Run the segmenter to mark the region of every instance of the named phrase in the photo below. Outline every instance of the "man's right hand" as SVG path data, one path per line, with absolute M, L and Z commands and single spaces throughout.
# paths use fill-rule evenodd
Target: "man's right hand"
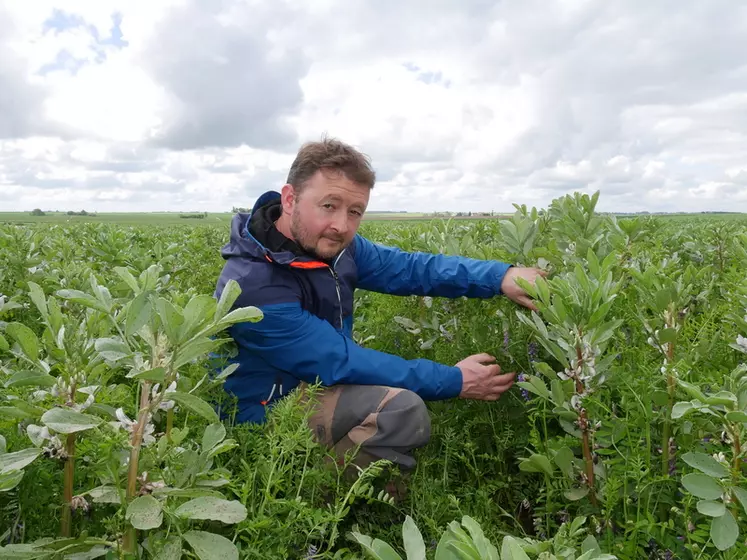
M 463 380 L 462 389 L 460 398 L 494 401 L 499 399 L 502 393 L 510 389 L 514 382 L 515 373 L 504 374 L 500 375 L 501 369 L 499 365 L 495 364 L 495 358 L 486 353 L 483 353 L 467 357 L 455 365 L 462 371 Z

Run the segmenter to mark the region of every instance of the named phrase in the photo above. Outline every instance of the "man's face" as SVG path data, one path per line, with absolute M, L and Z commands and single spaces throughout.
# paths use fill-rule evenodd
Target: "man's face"
M 294 196 L 291 203 L 291 232 L 298 244 L 306 251 L 322 260 L 332 259 L 351 243 L 357 231 L 369 200 L 370 191 L 367 187 L 354 183 L 341 174 L 317 172 L 307 183 L 299 196 Z

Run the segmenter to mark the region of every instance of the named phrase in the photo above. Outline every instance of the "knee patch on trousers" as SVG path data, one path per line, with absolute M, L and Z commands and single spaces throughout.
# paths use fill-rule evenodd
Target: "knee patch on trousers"
M 388 401 L 376 415 L 376 433 L 364 442 L 364 447 L 385 447 L 401 452 L 407 452 L 413 449 L 423 446 L 429 442 L 431 431 L 431 421 L 425 403 L 416 393 L 408 390 L 401 390 Z

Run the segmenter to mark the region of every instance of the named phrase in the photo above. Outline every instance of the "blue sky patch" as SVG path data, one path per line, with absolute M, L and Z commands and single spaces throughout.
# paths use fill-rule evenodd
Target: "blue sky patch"
M 107 57 L 107 51 L 113 47 L 119 49 L 126 47 L 129 43 L 124 38 L 121 30 L 122 16 L 119 12 L 111 15 L 112 23 L 108 36 L 101 37 L 97 29 L 78 14 L 72 14 L 59 9 L 54 9 L 51 16 L 43 22 L 43 32 L 56 34 L 74 29 L 84 29 L 95 39 L 92 48 L 95 54 L 93 62 L 98 63 L 104 62 Z M 64 49 L 57 53 L 55 60 L 46 64 L 39 69 L 38 74 L 43 75 L 56 71 L 64 70 L 76 75 L 79 70 L 92 61 L 73 57 L 68 51 Z

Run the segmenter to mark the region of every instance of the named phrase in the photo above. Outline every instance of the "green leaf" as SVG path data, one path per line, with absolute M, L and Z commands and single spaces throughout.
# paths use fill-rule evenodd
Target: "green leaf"
M 556 405 L 561 406 L 566 400 L 566 395 L 563 389 L 562 382 L 557 377 L 551 381 L 551 386 L 553 401 Z
M 22 469 L 34 461 L 42 452 L 42 450 L 37 448 L 28 448 L 12 453 L 6 453 L 0 454 L 0 473 L 7 473 Z
M 747 422 L 747 413 L 741 411 L 731 411 L 726 414 L 726 418 L 729 422 L 736 423 L 743 423 Z
M 146 530 L 158 528 L 162 524 L 163 518 L 162 503 L 151 495 L 145 495 L 135 498 L 128 506 L 126 512 L 126 520 L 129 521 L 134 528 L 142 530 Z
M 573 465 L 574 455 L 570 448 L 564 446 L 558 450 L 554 457 L 555 462 L 563 473 L 568 477 L 573 479 Z
M 178 536 L 171 536 L 156 555 L 155 554 L 154 560 L 180 560 L 182 557 L 182 539 Z
M 167 392 L 164 399 L 173 400 L 213 423 L 219 422 L 219 418 L 215 410 L 210 405 L 200 398 L 191 394 L 180 392 Z
M 237 370 L 239 366 L 239 363 L 233 363 L 226 367 L 220 374 L 215 377 L 216 380 L 221 381 L 225 380 L 229 376 Z
M 467 529 L 472 539 L 473 544 L 478 551 L 480 559 L 489 560 L 499 560 L 497 548 L 486 538 L 480 525 L 475 520 L 465 514 L 461 521 L 463 526 Z M 422 556 L 410 556 L 408 553 L 408 558 L 425 558 L 424 551 Z
M 7 453 L 7 442 L 5 437 L 1 434 L 0 435 L 0 455 Z
M 414 521 L 408 514 L 402 528 L 402 533 L 404 548 L 408 559 L 426 558 L 426 550 L 424 541 L 422 535 Z
M 25 356 L 34 362 L 38 360 L 40 348 L 38 338 L 30 328 L 21 323 L 14 322 L 8 324 L 6 327 L 6 333 L 17 342 Z
M 0 472 L 0 492 L 6 492 L 11 490 L 18 486 L 22 479 L 24 475 L 24 471 L 20 470 L 13 470 L 15 471 L 4 472 Z M 0 548 L 0 552 L 2 552 L 2 548 Z
M 592 535 L 588 535 L 582 543 L 582 553 L 592 552 L 589 558 L 593 558 L 601 554 L 601 549 L 596 538 Z
M 657 406 L 666 406 L 669 400 L 669 396 L 667 392 L 662 390 L 658 390 L 653 392 L 652 397 L 652 402 Z
M 200 560 L 238 560 L 239 556 L 238 550 L 232 542 L 226 538 L 218 534 L 201 531 L 191 530 L 182 535 L 183 539 L 186 540 Z
M 173 344 L 178 344 L 180 341 L 180 332 L 184 319 L 180 311 L 169 301 L 161 297 L 156 299 L 156 308 L 164 330 L 169 340 Z
M 657 311 L 661 312 L 665 311 L 672 299 L 672 294 L 671 290 L 667 289 L 663 289 L 658 291 L 655 297 Z
M 564 497 L 570 501 L 576 501 L 581 499 L 586 496 L 589 492 L 588 486 L 578 487 L 572 488 L 563 492 Z
M 202 337 L 190 342 L 179 350 L 174 366 L 176 369 L 198 358 L 203 357 L 216 348 L 216 347 L 222 343 L 218 340 Z
M 663 344 L 666 343 L 676 343 L 677 333 L 676 329 L 672 328 L 665 328 L 660 330 L 658 336 L 659 342 Z
M 206 295 L 197 295 L 190 299 L 183 311 L 184 321 L 181 335 L 182 339 L 191 337 L 201 326 L 211 321 L 214 315 L 217 303 L 213 297 Z
M 241 288 L 237 281 L 230 279 L 226 284 L 222 291 L 220 299 L 218 302 L 214 316 L 216 322 L 222 319 L 230 310 L 235 302 L 242 292 Z
M 100 301 L 87 293 L 77 290 L 64 289 L 56 292 L 56 295 L 61 298 L 105 313 L 110 313 L 111 309 L 109 308 Z
M 39 285 L 31 281 L 28 282 L 29 290 L 29 297 L 35 305 L 46 322 L 49 318 L 49 314 L 45 294 Z
M 133 299 L 127 308 L 125 323 L 125 337 L 131 337 L 151 320 L 152 306 L 147 292 L 143 292 Z
M 546 456 L 538 454 L 533 454 L 528 458 L 522 459 L 519 465 L 520 470 L 526 472 L 543 472 L 550 476 L 552 476 L 554 469 L 553 465 Z
M 127 377 L 133 379 L 144 380 L 156 382 L 163 382 L 165 378 L 165 368 L 161 367 L 157 367 L 149 370 L 132 373 L 128 373 Z
M 189 498 L 189 499 L 201 497 L 213 497 L 221 499 L 225 499 L 224 495 L 219 491 L 210 489 L 209 487 L 197 488 L 180 488 L 165 487 L 153 489 L 153 496 L 166 496 L 178 498 Z
M 233 449 L 239 445 L 233 439 L 229 439 L 212 448 L 208 453 L 208 457 L 213 457 L 219 454 L 224 453 Z
M 501 560 L 530 560 L 529 556 L 524 551 L 514 537 L 510 536 L 505 536 L 502 543 L 501 554 Z
M 0 334 L 0 352 L 7 352 L 10 350 L 10 346 L 7 340 L 4 336 Z
M 132 352 L 127 344 L 117 338 L 100 338 L 95 341 L 95 349 L 106 361 L 116 362 L 132 355 Z
M 736 486 L 731 489 L 734 495 L 738 500 L 741 504 L 746 514 L 747 514 L 747 490 Z
M 723 492 L 722 488 L 715 479 L 707 475 L 698 473 L 691 473 L 682 477 L 682 483 L 686 490 L 695 496 L 702 499 L 709 500 L 715 500 L 720 498 Z
M 551 394 L 544 382 L 539 377 L 533 376 L 527 376 L 528 381 L 517 382 L 516 385 L 530 392 L 546 399 L 551 400 Z
M 77 412 L 70 409 L 56 407 L 49 410 L 42 415 L 41 420 L 47 427 L 59 433 L 68 434 L 79 432 L 94 428 L 101 424 L 102 420 L 97 417 Z
M 721 517 L 725 513 L 726 509 L 724 503 L 720 501 L 704 500 L 700 500 L 696 506 L 698 511 L 702 514 L 711 517 Z
M 706 398 L 705 403 L 709 405 L 730 405 L 737 406 L 738 401 L 736 395 L 728 391 L 720 391 Z
M 705 402 L 707 398 L 703 392 L 695 385 L 685 381 L 678 378 L 676 383 L 681 386 L 690 396 L 697 400 L 701 402 Z
M 138 293 L 140 288 L 136 279 L 129 270 L 123 267 L 115 267 L 113 270 L 130 288 L 134 293 Z
M 226 431 L 225 426 L 221 423 L 215 423 L 207 426 L 203 435 L 201 448 L 203 452 L 211 450 L 225 439 L 226 435 Z
M 14 406 L 0 406 L 0 419 L 14 420 L 21 419 L 25 419 L 31 417 L 32 415 L 25 411 L 18 408 Z
M 30 386 L 39 387 L 52 387 L 56 382 L 56 378 L 43 371 L 20 370 L 13 374 L 5 383 L 5 388 Z
M 219 521 L 229 524 L 234 524 L 243 521 L 247 516 L 247 511 L 244 505 L 235 500 L 231 501 L 219 498 L 211 497 L 198 497 L 183 504 L 176 509 L 175 514 L 180 517 L 190 519 Z
M 691 402 L 683 401 L 675 404 L 672 409 L 672 419 L 678 419 L 684 416 L 693 410 L 695 408 Z
M 557 379 L 557 375 L 555 371 L 545 362 L 535 362 L 533 365 L 535 370 L 545 376 L 551 381 Z
M 689 452 L 682 455 L 682 459 L 690 466 L 697 469 L 710 476 L 718 478 L 725 478 L 730 475 L 729 470 L 711 456 L 700 452 Z
M 727 510 L 723 516 L 713 519 L 710 531 L 710 535 L 713 542 L 717 549 L 724 551 L 730 548 L 735 544 L 739 534 L 739 530 L 736 522 L 731 512 Z
M 251 306 L 236 309 L 223 317 L 216 325 L 224 328 L 236 323 L 245 322 L 250 322 L 255 323 L 261 321 L 263 318 L 263 313 L 259 308 Z

